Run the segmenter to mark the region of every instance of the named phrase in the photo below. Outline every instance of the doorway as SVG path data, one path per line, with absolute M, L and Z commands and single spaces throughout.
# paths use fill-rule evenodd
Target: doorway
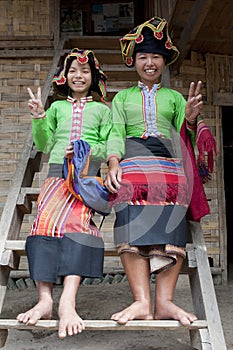
M 224 179 L 226 207 L 226 215 L 227 237 L 227 260 L 228 266 L 233 263 L 233 255 L 232 251 L 233 243 L 233 193 L 232 169 L 233 159 L 233 107 L 229 106 L 225 107 L 222 107 L 222 120 L 223 142 L 224 169 Z
M 147 0 L 143 1 L 139 0 L 92 0 L 88 1 L 84 0 L 60 0 L 60 29 L 61 33 L 67 33 L 81 36 L 94 35 L 108 35 L 119 36 L 123 35 L 137 25 L 149 17 L 152 17 L 154 13 L 154 7 L 151 0 Z

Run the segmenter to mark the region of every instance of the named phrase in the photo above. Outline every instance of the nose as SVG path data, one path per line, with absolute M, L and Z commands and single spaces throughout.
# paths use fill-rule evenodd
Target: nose
M 146 65 L 147 64 L 149 66 L 153 65 L 153 62 L 152 57 L 147 57 Z
M 80 70 L 76 70 L 75 73 L 75 77 L 79 77 L 78 78 L 82 76 L 82 71 Z

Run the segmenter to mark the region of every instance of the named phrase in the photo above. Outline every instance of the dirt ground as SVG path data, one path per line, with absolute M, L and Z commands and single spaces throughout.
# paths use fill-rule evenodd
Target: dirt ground
M 77 350 L 145 350 L 190 350 L 188 330 L 170 331 L 85 331 L 78 335 L 61 340 L 57 336 L 57 331 L 41 331 L 10 330 L 6 343 L 3 350 Z M 77 299 L 77 308 L 81 317 L 85 319 L 109 319 L 112 313 L 128 305 L 131 301 L 131 294 L 128 285 L 128 281 L 115 284 L 81 285 Z M 230 271 L 228 284 L 215 286 L 218 303 L 228 350 L 233 350 L 233 273 Z M 36 288 L 28 288 L 23 290 L 8 290 L 4 308 L 2 318 L 13 318 L 19 313 L 33 306 L 37 299 Z M 175 300 L 182 307 L 192 312 L 190 292 L 187 275 L 181 275 L 178 282 Z M 53 318 L 57 318 L 56 311 L 60 293 L 61 293 L 61 286 L 56 286 L 54 290 L 54 297 L 55 301 Z M 154 291 L 154 284 L 151 284 L 152 296 Z

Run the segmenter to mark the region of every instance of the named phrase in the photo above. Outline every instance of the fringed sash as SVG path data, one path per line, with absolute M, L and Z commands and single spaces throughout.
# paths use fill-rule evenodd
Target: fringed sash
M 109 200 L 114 205 L 124 202 L 135 205 L 177 205 L 188 206 L 187 183 L 182 163 L 179 159 L 150 156 L 152 157 L 132 157 L 121 161 L 120 165 L 123 171 L 121 186 L 118 192 L 114 194 L 109 194 Z

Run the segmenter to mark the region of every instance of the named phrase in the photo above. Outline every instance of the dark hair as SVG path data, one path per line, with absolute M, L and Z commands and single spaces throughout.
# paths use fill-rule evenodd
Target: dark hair
M 69 55 L 61 67 L 60 67 L 55 75 L 55 78 L 53 82 L 53 88 L 56 94 L 63 97 L 67 97 L 70 93 L 70 89 L 67 82 L 67 76 L 72 63 L 76 58 L 77 60 L 77 56 L 73 55 Z M 91 92 L 95 92 L 101 96 L 102 98 L 103 96 L 103 90 L 102 92 L 99 85 L 101 80 L 101 85 L 105 83 L 107 79 L 103 72 L 99 69 L 98 62 L 94 56 L 94 55 L 91 50 L 87 55 L 88 60 L 87 61 L 90 67 L 92 80 L 90 88 L 88 92 L 90 96 Z M 59 77 L 62 72 L 62 70 L 65 78 L 65 82 L 59 84 L 57 80 L 56 81 L 56 77 Z M 78 53 L 82 55 L 87 50 L 77 49 L 73 49 L 72 54 Z

